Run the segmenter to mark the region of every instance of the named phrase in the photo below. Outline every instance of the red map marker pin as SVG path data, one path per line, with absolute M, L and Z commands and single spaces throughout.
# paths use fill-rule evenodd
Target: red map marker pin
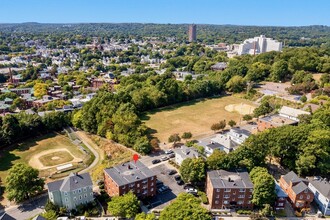
M 138 162 L 139 156 L 138 154 L 134 154 L 133 157 L 134 162 L 136 163 L 137 160 Z

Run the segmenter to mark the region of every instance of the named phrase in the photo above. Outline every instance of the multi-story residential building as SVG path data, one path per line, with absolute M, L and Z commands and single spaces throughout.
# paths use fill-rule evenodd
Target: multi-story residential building
M 183 144 L 180 148 L 176 148 L 174 151 L 175 155 L 175 163 L 179 165 L 180 166 L 185 159 L 190 158 L 198 158 L 200 156 L 196 149 L 192 147 L 188 147 L 184 145 Z
M 191 24 L 190 26 L 189 24 L 188 37 L 188 41 L 191 42 L 195 42 L 197 37 L 196 30 L 196 26 L 195 24 Z
M 313 200 L 314 196 L 313 192 L 308 188 L 308 180 L 300 178 L 292 171 L 284 175 L 282 175 L 279 182 L 280 186 L 288 196 L 288 198 L 294 209 L 300 210 L 305 209 L 305 210 L 310 208 L 310 204 Z
M 246 39 L 243 43 L 239 45 L 238 52 L 237 50 L 238 55 L 248 54 L 252 54 L 251 55 L 263 53 L 271 51 L 281 51 L 282 49 L 282 42 L 279 42 L 271 38 L 267 38 L 263 35 L 258 36 L 260 37 L 249 38 L 251 39 Z
M 219 209 L 242 208 L 253 208 L 252 200 L 253 186 L 248 173 L 244 171 L 238 171 L 232 172 L 224 170 L 215 170 L 207 172 L 206 189 L 206 193 L 212 210 L 213 209 Z
M 104 177 L 105 189 L 109 196 L 119 196 L 131 191 L 137 195 L 140 198 L 150 197 L 156 195 L 156 184 L 157 176 L 147 167 L 139 161 L 134 162 L 127 162 L 108 169 L 104 169 Z
M 329 182 L 325 179 L 319 178 L 321 179 L 315 179 L 310 181 L 308 186 L 311 191 L 313 192 L 314 196 L 314 200 L 317 204 L 319 208 L 323 215 L 330 215 L 330 182 Z
M 75 209 L 77 205 L 81 204 L 85 204 L 94 201 L 93 194 L 93 184 L 89 173 L 80 174 L 76 173 L 71 173 L 69 176 L 62 180 L 55 181 L 47 184 L 48 188 L 48 193 L 50 201 L 57 205 L 61 207 L 65 207 L 69 210 Z
M 279 210 L 284 209 L 287 199 L 288 196 L 287 195 L 280 186 L 278 182 L 275 181 L 275 185 L 276 199 L 275 204 L 274 206 L 276 210 Z

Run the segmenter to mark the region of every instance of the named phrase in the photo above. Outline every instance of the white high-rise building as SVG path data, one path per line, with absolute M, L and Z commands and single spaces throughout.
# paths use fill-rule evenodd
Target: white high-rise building
M 273 40 L 272 38 L 267 38 L 263 35 L 258 36 L 260 37 L 249 38 L 251 39 L 246 39 L 243 43 L 239 45 L 238 52 L 237 50 L 238 55 L 249 54 L 253 55 L 254 54 L 258 54 L 271 51 L 281 51 L 282 49 L 282 42 L 278 42 L 277 40 Z

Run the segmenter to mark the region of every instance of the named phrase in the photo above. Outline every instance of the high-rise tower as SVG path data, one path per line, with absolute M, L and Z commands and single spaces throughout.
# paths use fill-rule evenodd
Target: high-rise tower
M 196 26 L 195 24 L 191 24 L 190 26 L 189 24 L 188 38 L 189 42 L 195 42 L 196 40 Z

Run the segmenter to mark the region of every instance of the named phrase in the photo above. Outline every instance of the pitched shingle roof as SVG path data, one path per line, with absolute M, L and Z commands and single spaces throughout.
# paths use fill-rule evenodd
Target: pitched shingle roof
M 318 180 L 313 180 L 309 182 L 311 183 L 310 184 L 314 186 L 320 194 L 321 194 L 327 198 L 330 199 L 330 183 L 326 181 Z
M 305 180 L 297 176 L 297 174 L 296 174 L 292 171 L 290 171 L 290 172 L 283 176 L 283 179 L 287 182 L 285 183 L 290 184 L 290 182 L 294 183 L 302 181 L 303 181 Z
M 302 192 L 307 189 L 308 189 L 308 186 L 303 182 L 301 182 L 296 185 L 292 187 L 292 189 L 295 193 L 296 195 Z
M 0 214 L 0 220 L 16 220 L 16 219 L 9 215 L 10 214 L 4 213 L 2 214 Z
M 67 192 L 84 187 L 91 186 L 93 185 L 91 178 L 89 174 L 90 173 L 78 174 L 71 173 L 69 176 L 62 180 L 60 180 L 53 182 L 47 184 L 49 193 L 50 192 L 55 191 L 63 191 Z

